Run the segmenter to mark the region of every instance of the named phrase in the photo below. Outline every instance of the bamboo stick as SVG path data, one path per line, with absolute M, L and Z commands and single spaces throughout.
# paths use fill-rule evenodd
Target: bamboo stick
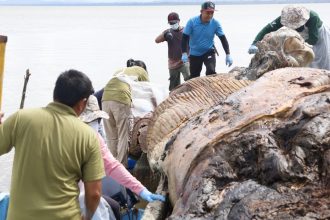
M 7 36 L 0 35 L 0 109 L 1 111 L 2 103 L 2 99 L 3 83 L 3 79 L 4 73 L 3 75 L 4 69 L 5 52 L 5 48 L 7 41 Z

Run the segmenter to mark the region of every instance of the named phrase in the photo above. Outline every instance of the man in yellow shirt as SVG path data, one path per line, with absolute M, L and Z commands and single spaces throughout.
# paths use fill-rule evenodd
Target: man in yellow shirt
M 130 77 L 135 78 L 136 81 L 149 81 L 148 74 L 146 70 L 146 64 L 142 61 L 131 59 L 127 61 L 127 67 L 120 70 L 115 73 L 113 78 L 108 82 L 104 89 L 102 100 L 102 109 L 109 114 L 109 119 L 104 120 L 104 125 L 106 136 L 107 144 L 111 152 L 115 158 L 119 161 L 127 168 L 128 152 L 129 124 L 129 118 L 131 114 L 131 108 L 132 98 L 131 89 L 129 83 L 122 80 L 126 77 Z
M 104 175 L 104 169 L 97 138 L 94 131 L 77 117 L 81 114 L 85 107 L 88 98 L 93 92 L 92 83 L 86 75 L 76 70 L 70 70 L 61 74 L 57 79 L 53 95 L 54 101 L 43 108 L 20 110 L 9 117 L 0 126 L 0 155 L 8 152 L 15 147 L 8 215 L 7 220 L 23 220 L 81 219 L 78 197 L 79 193 L 78 182 L 83 179 L 85 188 L 87 213 L 83 213 L 83 219 L 91 219 L 99 203 L 101 192 L 101 179 Z

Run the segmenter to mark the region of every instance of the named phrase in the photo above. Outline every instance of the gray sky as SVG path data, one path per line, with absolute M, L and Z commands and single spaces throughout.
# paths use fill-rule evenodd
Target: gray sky
M 4 4 L 17 3 L 27 4 L 34 3 L 34 4 L 38 3 L 42 4 L 53 3 L 65 4 L 66 3 L 70 4 L 74 4 L 103 3 L 115 3 L 113 2 L 120 3 L 130 3 L 137 2 L 141 3 L 150 2 L 161 2 L 165 3 L 166 2 L 173 2 L 175 1 L 184 3 L 185 2 L 201 2 L 204 0 L 0 0 L 0 4 Z M 269 1 L 271 2 L 271 0 L 241 0 L 244 1 L 253 1 L 258 2 L 258 1 L 262 2 Z M 321 0 L 319 1 L 315 0 L 314 3 L 325 1 L 326 0 Z M 222 2 L 227 2 L 231 0 L 229 0 L 222 0 Z M 293 2 L 296 0 L 292 0 L 289 2 Z M 329 1 L 326 2 L 330 2 L 330 0 Z
M 0 0 L 0 3 L 3 2 L 9 3 L 14 2 L 26 2 L 24 3 L 32 2 L 49 3 L 47 2 L 58 3 L 105 3 L 122 2 L 151 2 L 154 0 Z
M 122 2 L 122 1 L 129 2 L 150 2 L 154 0 L 0 0 L 0 2 L 18 2 L 16 1 L 25 2 L 43 2 L 45 3 L 50 2 L 54 2 L 65 3 L 63 2 L 70 3 L 105 3 Z

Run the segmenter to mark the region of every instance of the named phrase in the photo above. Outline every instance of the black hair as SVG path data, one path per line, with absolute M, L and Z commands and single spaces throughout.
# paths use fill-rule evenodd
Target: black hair
M 143 61 L 139 60 L 130 59 L 128 60 L 127 61 L 127 67 L 138 66 L 142 67 L 143 68 L 147 71 L 147 69 L 146 65 Z
M 53 99 L 61 103 L 69 106 L 72 107 L 76 104 L 81 100 L 85 98 L 87 98 L 92 94 L 94 93 L 94 88 L 93 88 L 91 80 L 83 73 L 79 71 L 71 69 L 60 74 L 56 81 L 55 86 L 53 93 Z

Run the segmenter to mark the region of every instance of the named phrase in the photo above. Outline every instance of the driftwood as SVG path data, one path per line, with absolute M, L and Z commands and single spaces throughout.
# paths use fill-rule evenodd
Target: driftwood
M 24 77 L 24 83 L 23 87 L 21 100 L 20 105 L 20 109 L 23 109 L 24 108 L 24 104 L 26 95 L 26 90 L 28 81 L 31 74 L 29 71 L 29 68 L 28 70 L 27 68 L 26 73 Z

